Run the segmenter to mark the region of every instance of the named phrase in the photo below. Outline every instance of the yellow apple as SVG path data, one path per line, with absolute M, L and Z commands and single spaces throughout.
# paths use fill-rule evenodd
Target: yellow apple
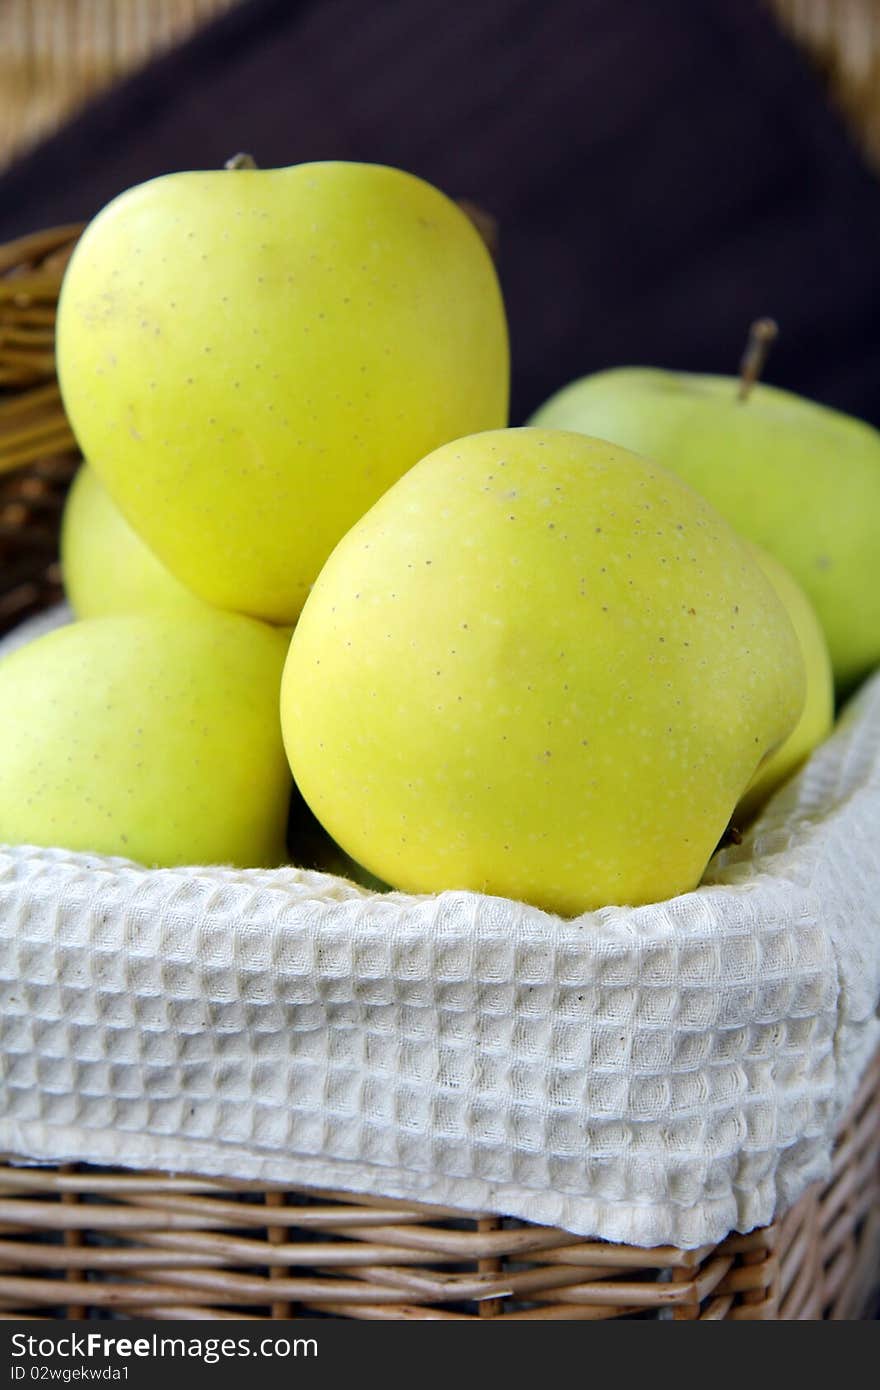
M 0 663 L 0 842 L 37 844 L 127 857 L 148 865 L 231 863 L 242 866 L 270 866 L 282 861 L 290 782 L 278 722 L 279 685 L 287 644 L 286 636 L 248 618 L 206 611 L 202 613 L 160 613 L 90 619 L 61 628 L 12 653 Z
M 508 349 L 503 304 L 489 252 L 468 216 L 439 190 L 399 169 L 329 161 L 274 170 L 242 169 L 171 174 L 134 188 L 113 201 L 85 230 L 66 273 L 58 313 L 58 371 L 67 413 L 83 452 L 118 506 L 162 563 L 206 602 L 281 624 L 293 623 L 314 579 L 336 542 L 387 488 L 426 452 L 454 437 L 507 423 Z
M 300 867 L 326 873 L 345 878 L 373 891 L 385 892 L 388 886 L 377 879 L 352 859 L 334 842 L 298 795 L 292 798 L 288 829 L 288 849 L 291 862 Z
M 735 378 L 620 367 L 580 379 L 553 396 L 532 418 L 537 427 L 582 430 L 655 458 L 703 494 L 741 534 L 762 547 L 789 570 L 809 598 L 823 626 L 839 687 L 848 690 L 880 661 L 880 433 L 866 423 L 783 390 L 764 384 L 753 385 L 743 398 L 742 383 Z
M 575 433 L 526 429 L 488 432 L 448 444 L 418 464 L 347 534 L 324 567 L 295 630 L 282 682 L 282 725 L 288 757 L 301 793 L 336 842 L 382 881 L 414 892 L 469 888 L 528 901 L 567 915 L 609 903 L 649 903 L 693 888 L 760 761 L 789 735 L 802 712 L 805 676 L 799 642 L 784 607 L 752 554 L 717 513 L 675 476 L 626 450 Z
M 205 611 L 206 606 L 162 564 L 129 524 L 91 469 L 84 464 L 78 471 L 67 497 L 61 528 L 61 562 L 66 595 L 77 618 L 87 618 L 159 609 Z
M 800 719 L 787 740 L 762 764 L 737 807 L 733 819 L 741 826 L 751 820 L 771 794 L 797 770 L 817 745 L 830 733 L 834 718 L 834 682 L 827 642 L 817 616 L 803 591 L 785 567 L 756 545 L 752 551 L 788 612 L 801 646 L 806 671 L 806 698 Z

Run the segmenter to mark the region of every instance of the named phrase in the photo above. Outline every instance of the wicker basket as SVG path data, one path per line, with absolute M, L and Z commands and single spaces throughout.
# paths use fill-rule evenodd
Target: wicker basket
M 880 1258 L 880 1064 L 876 1058 L 839 1132 L 830 1182 L 806 1194 L 784 1217 L 769 1226 L 700 1250 L 646 1249 L 580 1239 L 560 1230 L 504 1219 L 342 1193 L 290 1191 L 194 1178 L 90 1169 L 0 1167 L 0 1317 L 84 1317 L 106 1311 L 153 1319 L 285 1318 L 315 1315 L 368 1319 L 432 1319 L 594 1320 L 671 1317 L 676 1320 L 805 1320 L 858 1318 L 870 1303 Z
M 583 1240 L 563 1231 L 512 1220 L 385 1200 L 164 1175 L 75 1168 L 0 1166 L 0 1317 L 87 1317 L 104 1310 L 151 1318 L 284 1318 L 315 1314 L 354 1318 L 573 1320 L 640 1318 L 777 1320 L 859 1317 L 868 1304 L 880 1263 L 880 1057 L 876 1058 L 838 1134 L 831 1181 L 811 1191 L 773 1225 L 696 1251 L 638 1248 Z M 0 632 L 60 597 L 56 533 L 65 491 L 79 461 L 54 377 L 53 328 L 59 281 L 79 229 L 66 227 L 35 235 L 0 250 Z
M 50 133 L 85 104 L 164 49 L 183 40 L 210 19 L 226 11 L 237 0 L 5 0 L 0 7 L 0 167 Z M 876 0 L 763 0 L 779 24 L 812 60 L 874 167 L 880 167 L 880 8 Z

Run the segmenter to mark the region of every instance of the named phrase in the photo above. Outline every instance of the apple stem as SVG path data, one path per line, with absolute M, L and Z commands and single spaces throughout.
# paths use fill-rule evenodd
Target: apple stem
M 761 375 L 771 346 L 779 332 L 777 323 L 773 319 L 764 317 L 756 320 L 751 324 L 745 349 L 740 363 L 738 399 L 743 402 L 747 400 L 754 385 Z
M 247 169 L 252 170 L 258 167 L 254 158 L 251 154 L 240 151 L 225 161 L 224 168 L 227 170 L 236 170 Z

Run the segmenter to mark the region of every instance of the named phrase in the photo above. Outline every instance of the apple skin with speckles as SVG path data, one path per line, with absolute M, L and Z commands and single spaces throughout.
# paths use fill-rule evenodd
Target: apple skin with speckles
M 150 866 L 220 863 L 272 867 L 285 859 L 284 840 L 291 784 L 277 717 L 279 688 L 288 637 L 246 617 L 206 611 L 201 614 L 145 614 L 88 619 L 57 630 L 10 654 L 0 664 L 0 842 L 34 844 L 126 857 Z
M 613 368 L 581 379 L 560 390 L 537 411 L 530 422 L 538 427 L 581 430 L 650 456 L 675 472 L 708 499 L 742 536 L 761 546 L 793 575 L 816 610 L 828 643 L 838 690 L 850 691 L 880 660 L 880 433 L 869 424 L 779 388 L 758 382 L 742 401 L 739 379 L 641 368 Z
M 834 679 L 828 647 L 822 627 L 809 599 L 789 571 L 771 555 L 754 545 L 752 551 L 787 610 L 800 643 L 804 660 L 806 679 L 806 694 L 801 717 L 788 738 L 760 767 L 736 809 L 733 819 L 738 827 L 747 824 L 776 790 L 797 771 L 809 755 L 830 733 L 834 720 Z
M 203 612 L 207 607 L 163 565 L 126 520 L 93 471 L 85 464 L 80 467 L 67 496 L 61 527 L 61 563 L 66 596 L 78 619 L 157 610 Z
M 451 438 L 507 423 L 509 360 L 504 309 L 491 257 L 469 217 L 445 195 L 413 175 L 381 166 L 329 161 L 274 170 L 240 169 L 167 175 L 129 190 L 106 207 L 83 233 L 64 278 L 58 313 L 58 371 L 65 407 L 82 451 L 130 523 L 164 564 L 201 598 L 214 605 L 281 624 L 293 623 L 322 564 L 347 529 L 420 457 Z
M 315 814 L 345 851 L 384 881 L 415 893 L 464 888 L 520 899 L 567 916 L 604 905 L 653 902 L 694 888 L 755 768 L 792 731 L 804 705 L 805 673 L 799 643 L 786 610 L 748 548 L 708 504 L 668 471 L 614 445 L 565 431 L 524 429 L 488 432 L 441 447 L 396 483 L 338 545 L 315 585 L 292 639 L 282 683 L 282 729 L 295 781 Z

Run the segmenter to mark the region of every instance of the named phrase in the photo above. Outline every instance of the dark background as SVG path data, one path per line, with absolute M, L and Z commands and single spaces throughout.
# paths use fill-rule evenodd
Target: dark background
M 550 392 L 574 376 L 609 364 L 638 363 L 734 372 L 749 319 L 765 312 L 778 318 L 783 332 L 767 375 L 774 381 L 880 422 L 880 191 L 803 57 L 756 0 L 472 0 L 467 5 L 423 0 L 290 2 L 250 0 L 119 88 L 0 178 L 0 239 L 63 221 L 88 217 L 124 186 L 167 170 L 220 165 L 230 153 L 247 148 L 266 166 L 333 157 L 392 162 L 485 206 L 500 222 L 500 272 L 510 314 L 514 364 L 513 421 L 518 422 Z

